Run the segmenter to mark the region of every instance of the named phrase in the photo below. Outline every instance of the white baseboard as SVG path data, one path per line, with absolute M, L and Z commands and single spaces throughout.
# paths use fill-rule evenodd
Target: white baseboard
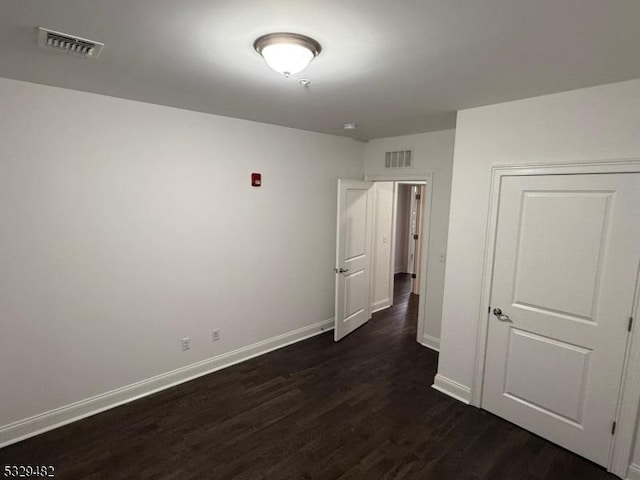
M 449 396 L 466 404 L 470 404 L 471 398 L 471 389 L 465 386 L 438 374 L 435 378 L 432 387 L 433 388 Z
M 421 344 L 426 347 L 436 351 L 437 352 L 439 352 L 440 348 L 440 340 L 441 339 L 434 337 L 424 334 L 422 340 Z
M 635 464 L 631 464 L 628 469 L 627 476 L 627 480 L 640 480 L 640 466 L 639 466 Z
M 333 329 L 334 318 L 297 329 L 275 337 L 214 357 L 138 382 L 43 413 L 0 427 L 0 448 L 107 410 L 227 367 L 317 335 Z
M 385 298 L 387 299 L 380 300 L 374 303 L 371 307 L 371 312 L 372 314 L 377 312 L 388 308 L 391 306 L 391 302 L 389 298 Z

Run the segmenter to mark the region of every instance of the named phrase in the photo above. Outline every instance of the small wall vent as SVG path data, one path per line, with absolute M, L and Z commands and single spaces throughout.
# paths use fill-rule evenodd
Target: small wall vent
M 100 54 L 105 44 L 94 41 L 51 30 L 42 27 L 38 27 L 38 45 L 43 48 L 51 49 L 78 56 L 88 58 L 97 58 Z
M 413 150 L 409 149 L 405 149 L 407 150 L 402 150 L 386 152 L 385 157 L 385 168 L 407 168 L 412 166 Z

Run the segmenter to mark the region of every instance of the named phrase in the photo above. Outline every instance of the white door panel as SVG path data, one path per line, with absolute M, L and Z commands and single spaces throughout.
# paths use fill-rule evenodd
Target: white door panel
M 369 320 L 371 316 L 370 291 L 371 234 L 373 214 L 372 182 L 345 180 L 338 180 L 337 248 L 336 261 L 335 327 L 334 332 L 336 342 Z
M 612 193 L 524 192 L 522 201 L 521 230 L 514 282 L 514 304 L 592 321 L 594 304 L 602 257 L 606 247 L 605 231 L 609 215 Z M 552 232 L 552 235 L 538 235 L 537 232 Z M 540 278 L 545 278 L 545 282 L 539 282 Z M 564 287 L 571 284 L 570 290 Z
M 518 176 L 504 178 L 501 187 L 491 299 L 491 309 L 499 308 L 508 318 L 490 314 L 483 407 L 602 465 L 607 464 L 612 439 L 611 430 L 615 415 L 628 333 L 627 327 L 631 309 L 640 254 L 640 174 L 599 174 L 591 175 Z
M 361 256 L 366 254 L 367 242 L 367 211 L 368 189 L 352 187 L 345 187 L 345 202 L 344 204 L 346 208 L 344 213 L 345 219 L 344 225 L 346 238 L 345 251 L 345 261 L 352 261 Z
M 511 327 L 507 355 L 504 394 L 517 401 L 547 413 L 578 425 L 582 423 L 582 415 L 585 397 L 585 381 L 588 376 L 588 367 L 590 350 Z M 546 372 L 554 372 L 553 375 L 542 376 Z M 532 362 L 533 357 L 536 361 Z
M 344 275 L 345 304 L 344 317 L 343 322 L 347 322 L 351 320 L 356 316 L 361 314 L 364 310 L 364 306 L 367 288 L 364 269 L 360 269 L 352 273 L 351 271 Z

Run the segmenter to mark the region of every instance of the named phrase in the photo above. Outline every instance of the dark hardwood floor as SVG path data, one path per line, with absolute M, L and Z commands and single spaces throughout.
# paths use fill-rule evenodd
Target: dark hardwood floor
M 29 465 L 55 465 L 57 478 L 72 479 L 368 479 L 429 479 L 590 480 L 615 478 L 598 466 L 490 414 L 462 404 L 430 388 L 436 371 L 437 354 L 415 343 L 417 298 L 407 290 L 408 278 L 400 276 L 397 283 L 396 305 L 375 315 L 370 322 L 336 345 L 330 332 L 47 433 L 0 450 L 0 465 Z

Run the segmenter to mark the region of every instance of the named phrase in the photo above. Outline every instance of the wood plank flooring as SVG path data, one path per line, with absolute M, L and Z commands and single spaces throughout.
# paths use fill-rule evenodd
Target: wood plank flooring
M 415 343 L 417 296 L 408 293 L 408 277 L 399 276 L 394 307 L 378 314 L 367 324 L 336 345 L 331 332 L 254 359 L 0 450 L 0 473 L 6 464 L 55 465 L 57 479 L 244 479 L 306 479 L 525 480 L 586 480 L 615 479 L 600 467 L 488 413 L 464 405 L 430 388 L 436 371 L 437 354 Z

